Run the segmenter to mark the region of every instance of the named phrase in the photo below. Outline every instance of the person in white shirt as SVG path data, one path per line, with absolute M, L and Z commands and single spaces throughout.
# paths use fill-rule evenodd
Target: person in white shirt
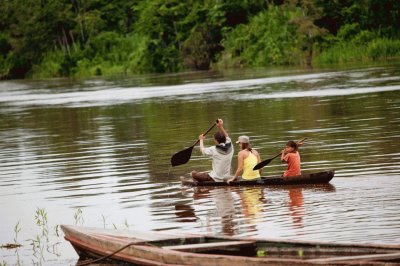
M 204 156 L 212 157 L 212 172 L 202 172 L 192 171 L 191 175 L 193 179 L 199 182 L 210 181 L 227 181 L 231 176 L 231 163 L 234 152 L 233 146 L 230 138 L 227 132 L 224 128 L 222 119 L 218 119 L 216 123 L 218 130 L 214 135 L 214 141 L 216 145 L 210 147 L 204 148 L 204 141 L 205 137 L 202 133 L 199 137 L 200 143 L 200 150 Z

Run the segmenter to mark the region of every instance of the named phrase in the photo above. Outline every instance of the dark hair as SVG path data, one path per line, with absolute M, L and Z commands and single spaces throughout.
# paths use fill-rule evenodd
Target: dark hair
M 244 151 L 246 149 L 251 152 L 252 151 L 252 147 L 251 147 L 250 143 L 241 143 L 241 147 Z
M 217 131 L 214 135 L 214 139 L 220 144 L 220 143 L 224 143 L 226 142 L 226 138 L 225 135 L 218 131 L 218 133 Z
M 294 150 L 294 152 L 298 151 L 298 147 L 297 143 L 291 140 L 287 142 L 286 145 L 287 146 L 292 147 Z

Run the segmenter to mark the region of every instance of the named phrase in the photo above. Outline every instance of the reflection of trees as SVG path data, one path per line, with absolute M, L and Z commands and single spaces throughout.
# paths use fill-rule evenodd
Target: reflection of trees
M 124 176 L 131 175 L 135 172 L 135 163 L 140 163 L 140 173 L 143 173 L 144 160 L 147 156 L 146 143 L 143 138 L 141 117 L 134 117 L 139 109 L 126 106 L 121 108 L 112 107 L 64 108 L 33 108 L 23 113 L 19 120 L 15 120 L 12 125 L 16 137 L 14 157 L 14 162 L 20 160 L 26 164 L 24 167 L 30 167 L 31 171 L 37 173 L 38 182 L 58 184 L 57 189 L 72 191 L 82 190 L 86 185 L 100 183 L 96 180 L 106 177 L 117 183 L 124 180 Z

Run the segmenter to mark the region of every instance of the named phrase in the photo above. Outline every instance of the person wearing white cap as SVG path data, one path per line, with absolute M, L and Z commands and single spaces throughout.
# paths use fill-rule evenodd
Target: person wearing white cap
M 224 181 L 228 180 L 231 176 L 231 163 L 234 151 L 232 143 L 227 132 L 224 128 L 222 119 L 218 119 L 216 125 L 219 131 L 214 134 L 214 141 L 215 145 L 210 147 L 205 148 L 204 143 L 205 136 L 203 134 L 199 136 L 200 144 L 200 150 L 202 153 L 204 155 L 212 158 L 212 171 L 208 173 L 209 172 L 202 172 L 192 171 L 191 175 L 193 179 L 199 182 L 210 181 Z
M 238 164 L 237 169 L 234 176 L 227 181 L 229 183 L 238 179 L 241 174 L 241 179 L 246 180 L 252 180 L 261 178 L 261 173 L 262 169 L 253 171 L 254 166 L 260 162 L 261 162 L 261 158 L 259 154 L 256 150 L 252 148 L 250 144 L 250 140 L 248 136 L 240 136 L 237 142 L 240 146 L 241 150 L 238 154 Z

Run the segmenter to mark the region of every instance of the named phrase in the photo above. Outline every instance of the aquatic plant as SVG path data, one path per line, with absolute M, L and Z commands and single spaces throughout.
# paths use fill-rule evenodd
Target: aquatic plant
M 78 225 L 79 221 L 81 226 L 82 225 L 83 225 L 84 222 L 82 209 L 80 208 L 78 208 L 75 213 L 74 216 L 75 221 L 75 225 Z
M 18 221 L 16 225 L 14 227 L 14 232 L 15 234 L 14 239 L 14 243 L 10 243 L 2 245 L 0 245 L 0 249 L 1 248 L 11 249 L 21 247 L 22 245 L 18 243 L 18 233 L 19 233 L 21 229 L 20 225 L 20 221 Z M 1 266 L 1 263 L 0 265 Z
M 32 260 L 30 264 L 37 265 L 41 265 L 45 264 L 45 256 L 47 253 L 59 257 L 60 255 L 58 250 L 58 246 L 61 242 L 57 241 L 50 244 L 49 237 L 50 234 L 60 238 L 59 228 L 59 224 L 51 228 L 55 231 L 50 232 L 49 227 L 48 216 L 44 208 L 37 208 L 35 212 L 34 220 L 40 231 L 34 238 L 26 240 L 30 242 L 31 249 L 33 253 Z M 6 245 L 0 245 L 0 248 L 15 249 L 15 260 L 12 265 L 25 265 L 26 263 L 20 261 L 18 250 L 17 248 L 23 246 L 18 243 L 18 237 L 21 230 L 22 230 L 20 220 L 14 225 L 14 243 L 4 244 Z M 77 215 L 77 221 L 83 221 L 82 215 L 82 211 L 80 210 Z M 0 261 L 0 266 L 6 266 L 8 262 L 4 261 Z
M 36 224 L 41 228 L 41 236 L 46 238 L 47 242 L 48 240 L 48 232 L 49 234 L 48 225 L 47 214 L 45 210 L 40 208 L 37 208 L 35 215 Z
M 18 238 L 18 233 L 19 233 L 21 229 L 20 225 L 20 221 L 18 221 L 14 228 L 15 237 L 14 238 L 14 242 L 17 246 L 18 244 L 18 240 L 17 242 Z
M 126 229 L 129 229 L 129 225 L 127 219 L 124 220 L 124 225 Z
M 49 242 L 49 235 L 50 233 L 47 213 L 46 213 L 45 209 L 41 208 L 37 208 L 35 215 L 35 220 L 37 225 L 40 229 L 40 234 L 37 234 L 34 239 L 30 239 L 33 253 L 32 264 L 35 265 L 43 265 L 45 261 L 45 254 L 46 250 L 49 254 L 57 255 L 55 256 L 61 256 L 58 252 L 58 246 L 61 242 L 57 242 L 53 244 Z M 54 235 L 59 237 L 59 227 L 57 224 L 54 228 Z M 18 227 L 15 228 L 18 229 Z
M 59 233 L 59 225 L 56 225 L 54 228 L 55 235 L 58 237 L 60 236 Z
M 47 245 L 47 251 L 48 253 L 56 255 L 58 258 L 61 254 L 58 251 L 58 245 L 62 242 L 58 242 L 56 243 L 51 245 Z
M 102 216 L 103 228 L 106 228 L 106 218 L 102 213 Z
M 21 265 L 21 261 L 19 255 L 18 249 L 16 250 L 15 251 L 16 262 L 15 265 L 20 266 Z
M 32 261 L 33 265 L 42 265 L 45 259 L 44 258 L 44 244 L 40 236 L 38 234 L 35 239 L 31 239 L 32 243 L 31 242 L 33 252 L 33 256 L 39 260 L 37 261 L 36 262 L 33 258 Z

